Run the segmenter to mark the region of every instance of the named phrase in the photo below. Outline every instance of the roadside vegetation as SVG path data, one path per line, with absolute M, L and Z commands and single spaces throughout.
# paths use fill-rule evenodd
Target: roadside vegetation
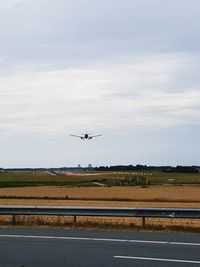
M 142 218 L 123 218 L 91 217 L 76 217 L 76 223 L 74 223 L 74 218 L 69 216 L 32 216 L 16 215 L 13 220 L 13 216 L 0 216 L 0 226 L 8 226 L 39 227 L 59 227 L 77 229 L 101 229 L 106 230 L 135 231 L 151 231 L 174 232 L 193 232 L 200 233 L 200 230 L 198 220 L 186 219 L 173 219 L 146 218 L 146 223 L 144 228 L 142 225 Z

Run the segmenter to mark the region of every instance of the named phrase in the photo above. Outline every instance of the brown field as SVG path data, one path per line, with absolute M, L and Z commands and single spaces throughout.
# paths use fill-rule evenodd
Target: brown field
M 10 188 L 0 188 L 0 196 L 15 196 L 38 197 L 47 197 L 64 198 L 68 195 L 68 198 L 87 199 L 104 199 L 108 200 L 117 199 L 121 200 L 126 199 L 138 201 L 142 200 L 147 201 L 151 201 L 155 202 L 159 201 L 178 202 L 195 202 L 200 203 L 200 187 L 188 186 L 174 186 L 166 185 L 164 186 L 155 186 L 146 188 L 136 187 L 82 187 L 78 188 L 62 187 L 32 187 Z
M 173 207 L 196 208 L 200 208 L 200 187 L 184 186 L 157 186 L 155 187 L 144 188 L 138 187 L 88 187 L 78 188 L 56 187 L 34 187 L 12 188 L 0 189 L 0 196 L 54 197 L 60 197 L 77 198 L 81 200 L 72 200 L 68 199 L 64 200 L 26 199 L 0 199 L 0 205 L 31 205 L 38 206 L 42 205 L 53 206 L 88 206 L 133 207 Z M 78 226 L 99 226 L 115 228 L 120 228 L 119 224 L 129 227 L 140 227 L 141 223 L 141 218 L 93 218 L 86 217 L 82 218 L 78 218 Z M 187 229 L 197 229 L 198 232 L 200 228 L 199 220 L 171 219 L 150 219 L 145 220 L 147 224 L 159 228 L 174 228 L 179 227 Z M 33 225 L 36 224 L 61 225 L 65 226 L 72 225 L 72 218 L 66 217 L 36 216 L 34 217 L 18 216 L 17 222 L 24 225 L 29 224 Z M 5 216 L 0 218 L 0 223 L 4 224 L 11 222 L 11 217 Z M 110 201 L 103 201 L 100 199 L 110 199 Z M 119 201 L 112 201 L 113 197 L 115 199 L 119 199 Z M 129 201 L 123 201 L 123 199 L 129 199 Z

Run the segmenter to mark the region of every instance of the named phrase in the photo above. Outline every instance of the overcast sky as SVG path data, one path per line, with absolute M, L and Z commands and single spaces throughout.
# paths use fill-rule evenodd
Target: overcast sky
M 200 165 L 200 55 L 200 0 L 55 0 L 0 0 L 0 167 L 50 167 L 86 165 L 90 163 L 94 166 L 103 165 L 126 164 L 171 165 Z M 88 141 L 84 141 L 71 137 L 70 134 L 80 134 L 86 130 L 95 134 L 100 133 L 104 136 Z

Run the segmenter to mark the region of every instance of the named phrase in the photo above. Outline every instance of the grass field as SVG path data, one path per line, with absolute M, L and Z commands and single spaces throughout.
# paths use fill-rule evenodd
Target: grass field
M 129 173 L 95 173 L 91 175 L 78 175 L 72 176 L 58 175 L 54 176 L 47 173 L 38 173 L 25 172 L 23 173 L 0 173 L 0 205 L 7 205 L 60 206 L 97 206 L 128 207 L 171 207 L 194 208 L 200 208 L 200 174 L 165 173 L 159 172 L 152 172 L 152 176 L 144 172 L 142 176 Z M 84 227 L 99 227 L 115 229 L 121 228 L 126 229 L 141 229 L 141 218 L 86 218 L 78 218 L 77 226 Z M 162 230 L 167 229 L 193 231 L 199 232 L 200 226 L 199 220 L 163 219 L 146 219 L 150 229 Z M 36 216 L 17 216 L 17 223 L 20 225 L 33 225 L 72 226 L 72 218 L 66 217 Z M 135 177 L 139 178 L 142 177 L 142 181 L 148 181 L 148 186 L 132 184 L 128 184 Z M 10 223 L 12 218 L 9 216 L 2 216 L 0 219 L 0 224 L 4 225 Z M 104 187 L 95 186 L 94 182 L 103 183 Z M 116 181 L 121 183 L 125 186 L 116 186 Z M 169 183 L 168 179 L 174 179 L 173 183 Z
M 155 185 L 170 184 L 178 185 L 183 184 L 200 185 L 200 173 L 171 173 L 157 172 L 125 173 L 115 173 L 111 172 L 103 173 L 95 172 L 89 175 L 87 173 L 73 176 L 57 175 L 54 176 L 44 172 L 2 172 L 0 175 L 0 188 L 12 187 L 49 186 L 94 186 L 94 182 L 98 182 L 102 183 L 106 186 L 125 185 L 137 185 L 135 184 L 143 185 L 147 183 L 151 185 Z
M 126 202 L 130 201 L 159 202 L 186 202 L 200 203 L 200 187 L 192 186 L 183 186 L 164 185 L 160 186 L 152 186 L 147 188 L 143 188 L 138 186 L 124 186 L 102 187 L 59 187 L 55 186 L 32 187 L 5 188 L 0 188 L 0 198 L 6 197 L 9 198 L 15 197 L 28 198 L 52 198 L 52 200 L 67 200 L 65 201 L 74 200 L 98 200 L 100 201 L 105 200 L 122 201 Z

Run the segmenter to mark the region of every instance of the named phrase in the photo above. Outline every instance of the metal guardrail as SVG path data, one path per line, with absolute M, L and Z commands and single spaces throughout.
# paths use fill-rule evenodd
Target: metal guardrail
M 87 207 L 83 206 L 79 207 L 69 206 L 0 206 L 0 215 L 13 215 L 13 223 L 17 222 L 16 221 L 15 216 L 18 215 L 42 215 L 65 216 L 74 216 L 74 223 L 76 223 L 76 216 L 92 216 L 115 217 L 141 217 L 143 220 L 143 227 L 145 227 L 145 218 L 181 218 L 196 219 L 200 219 L 200 208 L 193 209 L 187 208 L 186 209 L 180 208 L 136 208 L 114 207 Z

